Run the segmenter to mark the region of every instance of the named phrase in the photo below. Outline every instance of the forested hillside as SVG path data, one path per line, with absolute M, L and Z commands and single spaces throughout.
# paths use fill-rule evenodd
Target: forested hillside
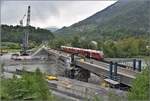
M 109 37 L 115 39 L 126 36 L 141 36 L 139 35 L 149 36 L 150 34 L 149 25 L 150 19 L 150 15 L 149 11 L 150 7 L 150 1 L 148 0 L 119 0 L 114 4 L 99 12 L 91 16 L 84 20 L 74 24 L 69 27 L 65 27 L 55 32 L 59 35 L 62 35 L 66 37 L 69 35 L 71 36 L 74 35 L 78 35 L 90 38 L 94 38 Z
M 24 27 L 19 26 L 17 25 L 18 26 L 6 25 L 1 25 L 1 34 L 2 42 L 10 42 L 21 43 L 23 39 L 25 31 L 26 28 Z M 34 28 L 36 27 L 29 26 L 29 41 L 37 43 L 41 43 L 43 41 L 49 40 L 54 38 L 54 36 L 49 30 L 38 28 Z

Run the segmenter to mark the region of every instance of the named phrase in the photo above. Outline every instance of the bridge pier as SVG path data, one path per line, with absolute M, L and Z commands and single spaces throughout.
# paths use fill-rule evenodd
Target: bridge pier
M 114 65 L 114 73 L 113 77 L 114 76 L 113 78 L 116 82 L 118 78 L 117 77 L 117 62 L 115 62 Z
M 78 68 L 78 71 L 75 72 L 78 74 L 75 75 L 75 79 L 86 82 L 88 82 L 88 80 L 90 77 L 90 71 L 87 70 L 82 68 Z
M 89 71 L 78 66 L 75 66 L 75 67 L 68 71 L 67 73 L 68 77 L 72 79 L 76 79 L 81 81 L 88 82 L 88 80 L 90 77 L 90 71 Z
M 113 68 L 113 64 L 114 63 L 110 62 L 109 69 L 109 79 L 112 79 L 113 77 L 113 70 L 112 72 Z
M 117 71 L 118 67 L 118 63 L 117 62 L 113 63 L 111 60 L 109 67 L 109 79 L 103 79 L 107 82 L 109 82 L 107 83 L 111 86 L 109 87 L 115 88 L 119 88 L 120 83 L 119 79 L 120 80 L 118 77 Z
M 136 59 L 133 59 L 133 70 L 137 69 L 136 68 Z
M 142 61 L 140 60 L 138 60 L 138 71 L 141 72 L 141 67 Z
M 140 73 L 141 70 L 142 64 L 142 62 L 143 61 L 134 59 L 133 62 L 133 70 L 137 69 Z M 136 64 L 136 63 L 138 62 L 138 68 Z
M 116 80 L 117 80 L 117 66 L 118 66 L 117 62 L 113 63 L 114 62 L 110 62 L 109 69 L 109 79 Z

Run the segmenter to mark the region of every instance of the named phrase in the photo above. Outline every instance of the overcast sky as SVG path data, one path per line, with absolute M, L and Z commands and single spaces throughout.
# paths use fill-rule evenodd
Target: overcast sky
M 20 18 L 21 20 L 23 16 L 27 11 L 27 6 L 30 5 L 31 7 L 31 25 L 35 26 L 36 27 L 46 28 L 48 27 L 55 26 L 59 28 L 63 27 L 64 26 L 69 26 L 90 16 L 99 11 L 116 2 L 117 1 L 107 1 L 109 0 L 103 1 L 104 0 L 100 1 L 41 1 L 17 1 L 13 0 L 15 1 L 5 1 L 1 2 L 1 23 L 4 24 L 10 24 L 14 25 L 19 24 Z M 24 20 L 26 23 L 26 18 Z

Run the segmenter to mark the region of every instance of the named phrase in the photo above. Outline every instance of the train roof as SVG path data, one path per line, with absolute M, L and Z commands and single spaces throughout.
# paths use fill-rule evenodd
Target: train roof
M 83 50 L 88 52 L 92 52 L 99 53 L 103 54 L 103 51 L 94 50 L 90 49 L 86 49 L 73 47 L 65 46 L 60 46 L 66 48 L 71 48 L 79 50 Z

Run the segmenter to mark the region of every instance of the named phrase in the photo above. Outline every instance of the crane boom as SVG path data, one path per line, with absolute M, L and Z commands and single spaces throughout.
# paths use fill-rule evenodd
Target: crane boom
M 24 14 L 24 15 L 20 21 L 20 25 L 23 26 L 23 19 L 25 18 L 26 14 Z

